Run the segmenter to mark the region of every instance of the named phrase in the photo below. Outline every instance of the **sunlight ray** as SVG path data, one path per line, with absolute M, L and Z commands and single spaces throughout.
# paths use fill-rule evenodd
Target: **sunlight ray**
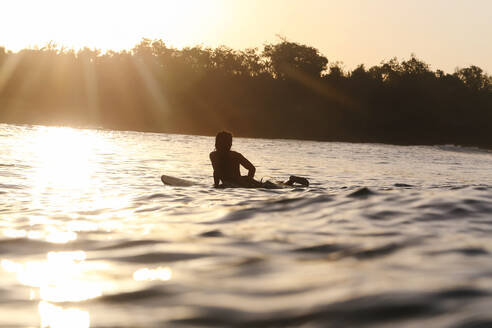
M 134 63 L 141 77 L 157 108 L 162 112 L 167 110 L 168 105 L 159 85 L 152 73 L 145 63 L 141 60 L 136 59 L 132 57 Z
M 95 65 L 96 65 L 96 60 L 95 56 L 90 58 L 87 56 L 83 56 L 82 60 L 84 68 L 83 71 L 86 90 L 87 104 L 88 104 L 87 109 L 89 113 L 89 117 L 90 122 L 98 122 L 95 124 L 99 124 L 100 120 L 100 108 L 98 90 L 98 84 Z M 78 54 L 81 56 L 81 53 Z
M 7 58 L 3 65 L 1 66 L 0 67 L 0 94 L 6 85 L 16 68 L 22 57 L 20 54 L 15 55 L 7 54 Z

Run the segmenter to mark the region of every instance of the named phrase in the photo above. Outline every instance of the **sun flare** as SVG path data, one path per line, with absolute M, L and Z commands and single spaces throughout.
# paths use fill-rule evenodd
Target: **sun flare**
M 51 41 L 69 48 L 79 49 L 85 47 L 96 48 L 104 50 L 130 48 L 137 43 L 142 37 L 159 38 L 164 38 L 173 45 L 179 47 L 198 43 L 196 35 L 214 28 L 215 19 L 222 11 L 221 1 L 205 1 L 183 0 L 178 1 L 164 0 L 157 1 L 153 0 L 132 1 L 124 0 L 87 1 L 69 0 L 47 0 L 45 1 L 20 1 L 12 2 L 5 10 L 12 13 L 23 12 L 21 20 L 25 22 L 25 26 L 36 26 L 36 29 L 11 29 L 8 37 L 13 40 L 7 40 L 10 49 L 17 50 L 26 47 L 26 42 L 32 46 L 37 45 L 41 46 Z M 20 22 L 12 21 L 8 25 L 15 26 Z M 25 10 L 25 6 L 29 6 L 29 10 Z M 11 19 L 7 16 L 1 19 Z

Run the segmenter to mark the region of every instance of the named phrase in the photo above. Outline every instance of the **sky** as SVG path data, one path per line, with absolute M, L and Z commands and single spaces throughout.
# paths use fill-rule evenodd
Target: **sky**
M 433 70 L 441 69 L 452 74 L 457 67 L 478 66 L 492 75 L 492 43 L 489 38 L 492 31 L 492 0 L 261 0 L 43 0 L 0 0 L 0 46 L 15 51 L 28 47 L 41 46 L 51 41 L 70 47 L 79 48 L 86 46 L 92 48 L 121 50 L 131 48 L 140 41 L 142 37 L 161 39 L 170 46 L 178 47 L 200 45 L 214 47 L 224 45 L 237 49 L 257 47 L 261 50 L 265 43 L 277 42 L 280 35 L 291 41 L 315 47 L 331 62 L 341 61 L 346 70 L 354 69 L 359 63 L 370 67 L 390 58 L 408 59 L 412 53 L 429 64 Z

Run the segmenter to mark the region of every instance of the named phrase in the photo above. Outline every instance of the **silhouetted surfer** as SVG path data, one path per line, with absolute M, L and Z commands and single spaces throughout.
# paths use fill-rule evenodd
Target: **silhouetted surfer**
M 211 160 L 214 172 L 214 186 L 217 187 L 221 186 L 219 182 L 222 182 L 222 186 L 257 187 L 261 187 L 261 182 L 254 180 L 254 177 L 256 169 L 252 163 L 239 153 L 231 150 L 232 142 L 232 134 L 228 132 L 223 131 L 216 134 L 215 145 L 215 151 L 210 153 L 210 160 Z M 241 176 L 240 171 L 240 164 L 249 171 L 247 176 Z
M 228 132 L 223 131 L 216 134 L 215 145 L 215 151 L 210 152 L 210 158 L 213 167 L 214 187 L 238 187 L 253 188 L 270 187 L 271 182 L 260 182 L 254 179 L 256 169 L 254 165 L 240 153 L 231 150 L 232 142 L 232 134 Z M 306 186 L 310 185 L 307 179 L 293 176 L 291 176 L 289 180 L 283 184 L 290 185 L 297 183 Z M 241 176 L 240 171 L 240 164 L 249 171 L 247 176 Z

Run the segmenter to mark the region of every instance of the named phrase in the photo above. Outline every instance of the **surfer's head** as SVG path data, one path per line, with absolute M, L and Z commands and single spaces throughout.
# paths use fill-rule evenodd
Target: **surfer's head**
M 231 149 L 232 143 L 232 134 L 228 132 L 224 131 L 217 133 L 215 141 L 215 147 L 217 151 L 222 152 L 228 151 Z

